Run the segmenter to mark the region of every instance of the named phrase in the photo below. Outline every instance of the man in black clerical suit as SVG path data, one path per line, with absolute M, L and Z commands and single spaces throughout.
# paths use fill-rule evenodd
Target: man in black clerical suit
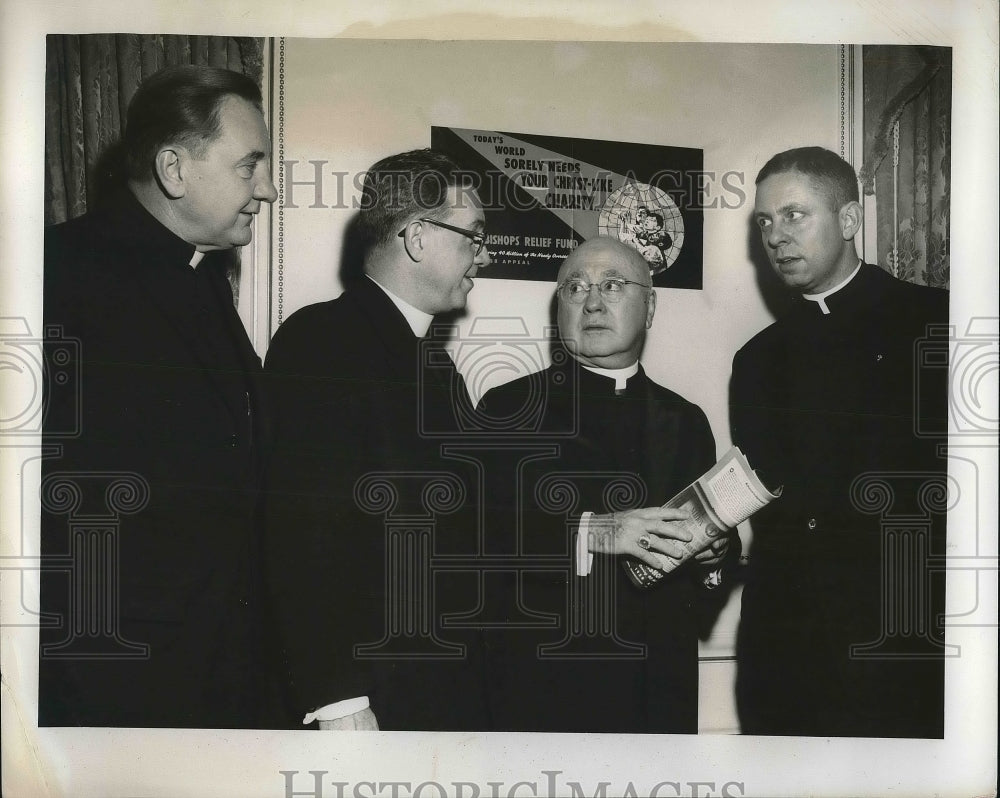
M 475 486 L 454 460 L 443 459 L 438 439 L 424 433 L 454 428 L 452 398 L 466 389 L 446 354 L 421 345 L 436 315 L 464 308 L 477 270 L 489 264 L 482 207 L 454 161 L 432 150 L 420 150 L 387 157 L 368 170 L 360 203 L 359 228 L 365 246 L 364 275 L 337 299 L 302 308 L 281 325 L 271 344 L 265 365 L 275 416 L 275 449 L 268 466 L 266 505 L 269 575 L 277 623 L 274 646 L 282 661 L 279 679 L 287 683 L 290 723 L 318 723 L 321 729 L 461 730 L 486 728 L 485 701 L 477 638 L 442 628 L 445 614 L 476 609 L 476 574 L 427 574 L 427 556 L 474 553 L 477 539 Z
M 124 140 L 129 176 L 127 189 L 104 206 L 46 232 L 43 323 L 77 346 L 56 350 L 53 363 L 79 380 L 72 391 L 54 384 L 46 397 L 45 442 L 61 448 L 61 455 L 45 458 L 41 494 L 43 571 L 39 701 L 39 725 L 190 727 L 243 727 L 255 725 L 261 701 L 254 636 L 256 552 L 254 509 L 261 456 L 260 363 L 237 314 L 226 275 L 227 251 L 250 243 L 254 215 L 277 195 L 269 173 L 269 136 L 262 117 L 260 89 L 247 77 L 222 69 L 189 66 L 167 68 L 145 80 L 130 103 Z M 61 356 L 76 351 L 69 365 Z
M 946 368 L 917 372 L 921 339 L 948 319 L 948 295 L 944 291 L 902 282 L 859 259 L 853 243 L 863 221 L 854 169 L 835 154 L 815 146 L 778 153 L 758 173 L 754 217 L 773 269 L 789 289 L 802 297 L 788 314 L 752 338 L 735 356 L 731 387 L 733 438 L 768 484 L 784 484 L 783 496 L 754 517 L 738 644 L 738 705 L 744 734 L 898 737 L 943 736 L 943 574 L 931 560 L 944 554 L 945 459 L 935 450 L 943 438 L 923 435 L 946 429 Z
M 491 495 L 496 504 L 487 515 L 490 555 L 507 557 L 506 581 L 486 597 L 505 624 L 488 632 L 489 689 L 495 729 L 564 732 L 697 732 L 697 604 L 713 595 L 706 584 L 730 546 L 725 536 L 646 590 L 633 585 L 621 564 L 624 556 L 658 566 L 657 553 L 678 557 L 689 534 L 672 522 L 686 516 L 660 506 L 716 463 L 715 441 L 702 409 L 648 379 L 638 360 L 657 305 L 647 263 L 633 248 L 603 236 L 585 241 L 562 263 L 557 290 L 559 338 L 551 368 L 488 391 L 479 408 L 487 422 L 535 417 L 526 443 L 536 448 L 532 453 L 496 446 L 493 474 L 517 474 L 516 483 Z M 521 462 L 502 463 L 509 454 Z

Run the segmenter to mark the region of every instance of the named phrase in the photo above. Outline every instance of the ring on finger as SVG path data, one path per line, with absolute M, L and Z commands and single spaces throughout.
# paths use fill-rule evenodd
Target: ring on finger
M 638 539 L 637 543 L 642 549 L 647 550 L 650 548 L 650 539 L 647 535 L 643 535 Z

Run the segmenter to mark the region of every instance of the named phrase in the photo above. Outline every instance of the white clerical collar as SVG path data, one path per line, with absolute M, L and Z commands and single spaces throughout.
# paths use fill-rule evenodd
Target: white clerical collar
M 193 254 L 189 262 L 189 267 L 196 268 L 206 254 L 205 252 L 201 252 L 196 250 Z
M 817 302 L 823 314 L 830 314 L 830 310 L 825 302 L 826 298 L 840 290 L 852 280 L 859 271 L 863 261 L 859 258 L 857 265 L 850 275 L 837 285 L 823 292 L 816 294 L 802 294 L 803 298 L 812 301 Z
M 581 363 L 584 368 L 593 373 L 615 380 L 615 390 L 624 390 L 628 379 L 638 373 L 639 367 L 638 360 L 630 366 L 622 368 L 609 369 L 589 366 Z
M 416 337 L 421 338 L 425 337 L 433 320 L 433 315 L 424 312 L 414 307 L 396 295 L 370 275 L 365 275 L 381 289 L 401 312 Z

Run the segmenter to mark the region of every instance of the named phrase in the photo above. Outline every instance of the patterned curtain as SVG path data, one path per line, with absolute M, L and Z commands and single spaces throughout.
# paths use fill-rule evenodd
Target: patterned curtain
M 45 179 L 45 225 L 56 224 L 83 214 L 124 183 L 125 169 L 120 142 L 129 103 L 141 81 L 165 66 L 180 64 L 214 65 L 246 74 L 261 86 L 263 39 L 246 37 L 114 34 L 84 35 L 48 35 L 46 41 Z M 228 272 L 235 299 L 238 295 L 239 252 L 234 250 Z
M 948 289 L 949 283 L 951 78 L 951 48 L 915 46 L 864 46 L 863 51 L 864 109 L 864 161 L 860 175 L 865 194 L 876 196 L 878 265 L 902 280 Z
M 45 144 L 45 224 L 55 224 L 80 215 L 114 183 L 124 177 L 118 148 L 129 102 L 142 80 L 165 66 L 179 64 L 207 64 L 242 72 L 261 84 L 263 39 L 245 37 L 109 34 L 47 36 Z

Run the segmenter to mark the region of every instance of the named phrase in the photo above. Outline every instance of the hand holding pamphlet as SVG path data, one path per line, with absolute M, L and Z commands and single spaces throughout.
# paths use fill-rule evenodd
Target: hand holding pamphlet
M 713 540 L 725 534 L 776 498 L 781 495 L 781 487 L 772 494 L 761 482 L 738 447 L 733 446 L 714 467 L 667 502 L 663 507 L 683 510 L 689 513 L 689 519 L 673 522 L 683 525 L 692 536 L 691 540 L 683 544 L 686 553 L 679 560 L 656 552 L 662 566 L 658 569 L 630 557 L 622 558 L 623 565 L 633 582 L 640 587 L 650 587 L 665 575 L 710 545 Z

